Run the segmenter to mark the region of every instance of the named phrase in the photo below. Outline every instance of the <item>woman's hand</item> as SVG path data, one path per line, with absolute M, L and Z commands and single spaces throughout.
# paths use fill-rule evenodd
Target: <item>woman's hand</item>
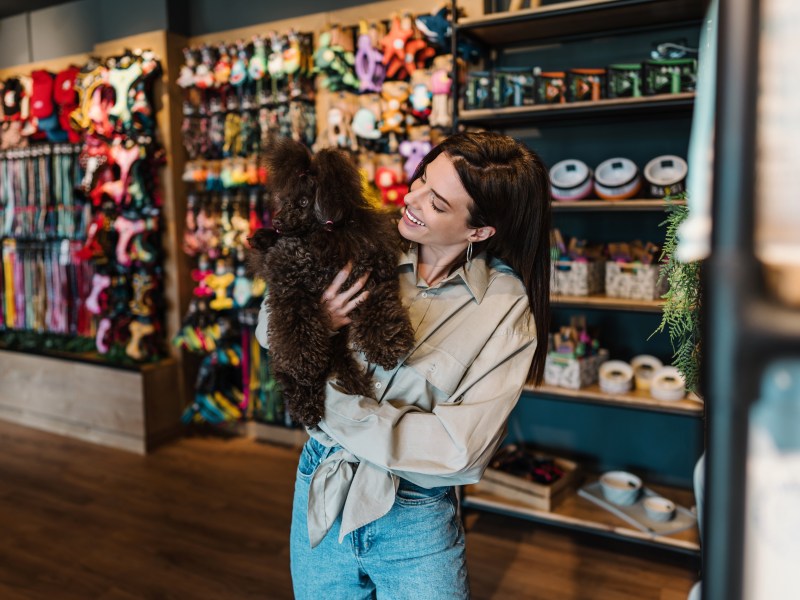
M 348 290 L 340 291 L 341 287 L 350 275 L 352 270 L 352 264 L 348 263 L 335 277 L 330 285 L 323 293 L 321 300 L 322 307 L 327 314 L 331 331 L 337 331 L 353 321 L 347 315 L 368 297 L 369 291 L 364 291 L 359 294 L 369 277 L 369 272 L 360 277 Z

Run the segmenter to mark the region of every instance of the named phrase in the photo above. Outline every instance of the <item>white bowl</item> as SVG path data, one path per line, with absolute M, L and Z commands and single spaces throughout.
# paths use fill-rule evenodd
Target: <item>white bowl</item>
M 640 478 L 630 473 L 622 471 L 611 471 L 603 474 L 600 478 L 600 483 L 603 494 L 608 501 L 621 506 L 628 506 L 633 504 L 637 501 L 642 489 L 642 482 Z
M 673 502 L 666 498 L 658 496 L 652 496 L 645 498 L 643 503 L 645 512 L 649 518 L 655 521 L 664 522 L 671 520 L 674 517 L 676 508 Z

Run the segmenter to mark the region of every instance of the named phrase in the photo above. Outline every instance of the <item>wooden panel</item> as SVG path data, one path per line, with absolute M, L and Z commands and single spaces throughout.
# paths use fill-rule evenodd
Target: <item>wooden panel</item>
M 604 295 L 578 296 L 571 296 L 556 294 L 551 296 L 551 303 L 555 305 L 598 309 L 621 310 L 644 312 L 661 312 L 664 304 L 664 300 L 639 300 L 609 297 Z
M 0 351 L 0 418 L 6 420 L 102 444 L 142 453 L 150 446 L 178 433 L 181 404 L 174 387 L 178 377 L 177 362 L 172 359 L 144 367 L 140 372 L 130 371 L 8 351 Z
M 583 211 L 590 212 L 640 212 L 651 211 L 656 212 L 665 211 L 670 204 L 682 206 L 686 205 L 686 200 L 673 200 L 669 202 L 658 199 L 633 199 L 616 201 L 606 200 L 555 201 L 550 205 L 555 212 L 579 212 Z
M 33 70 L 44 69 L 54 72 L 62 70 L 72 65 L 80 66 L 86 63 L 90 54 L 76 54 L 48 60 L 16 65 L 8 68 L 0 69 L 0 79 L 4 79 L 15 76 L 24 75 L 29 75 Z
M 695 92 L 683 92 L 674 94 L 662 94 L 651 96 L 602 99 L 595 101 L 568 102 L 563 104 L 545 104 L 526 106 L 463 110 L 459 112 L 459 121 L 463 124 L 497 127 L 514 125 L 535 126 L 541 123 L 579 118 L 600 119 L 604 117 L 618 117 L 642 114 L 660 116 L 667 112 L 690 112 L 693 108 Z

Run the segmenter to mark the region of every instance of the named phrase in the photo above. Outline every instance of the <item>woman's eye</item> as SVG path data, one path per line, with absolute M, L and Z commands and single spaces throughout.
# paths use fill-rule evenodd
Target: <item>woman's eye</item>
M 431 201 L 431 206 L 435 212 L 440 213 L 446 212 L 445 211 L 437 207 L 434 201 L 432 199 Z

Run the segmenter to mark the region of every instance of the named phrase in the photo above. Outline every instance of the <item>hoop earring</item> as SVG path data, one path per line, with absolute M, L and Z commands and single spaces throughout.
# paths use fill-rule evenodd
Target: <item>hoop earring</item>
M 468 246 L 466 252 L 466 262 L 468 266 L 471 266 L 471 262 L 473 253 L 473 245 L 471 241 L 469 241 Z

